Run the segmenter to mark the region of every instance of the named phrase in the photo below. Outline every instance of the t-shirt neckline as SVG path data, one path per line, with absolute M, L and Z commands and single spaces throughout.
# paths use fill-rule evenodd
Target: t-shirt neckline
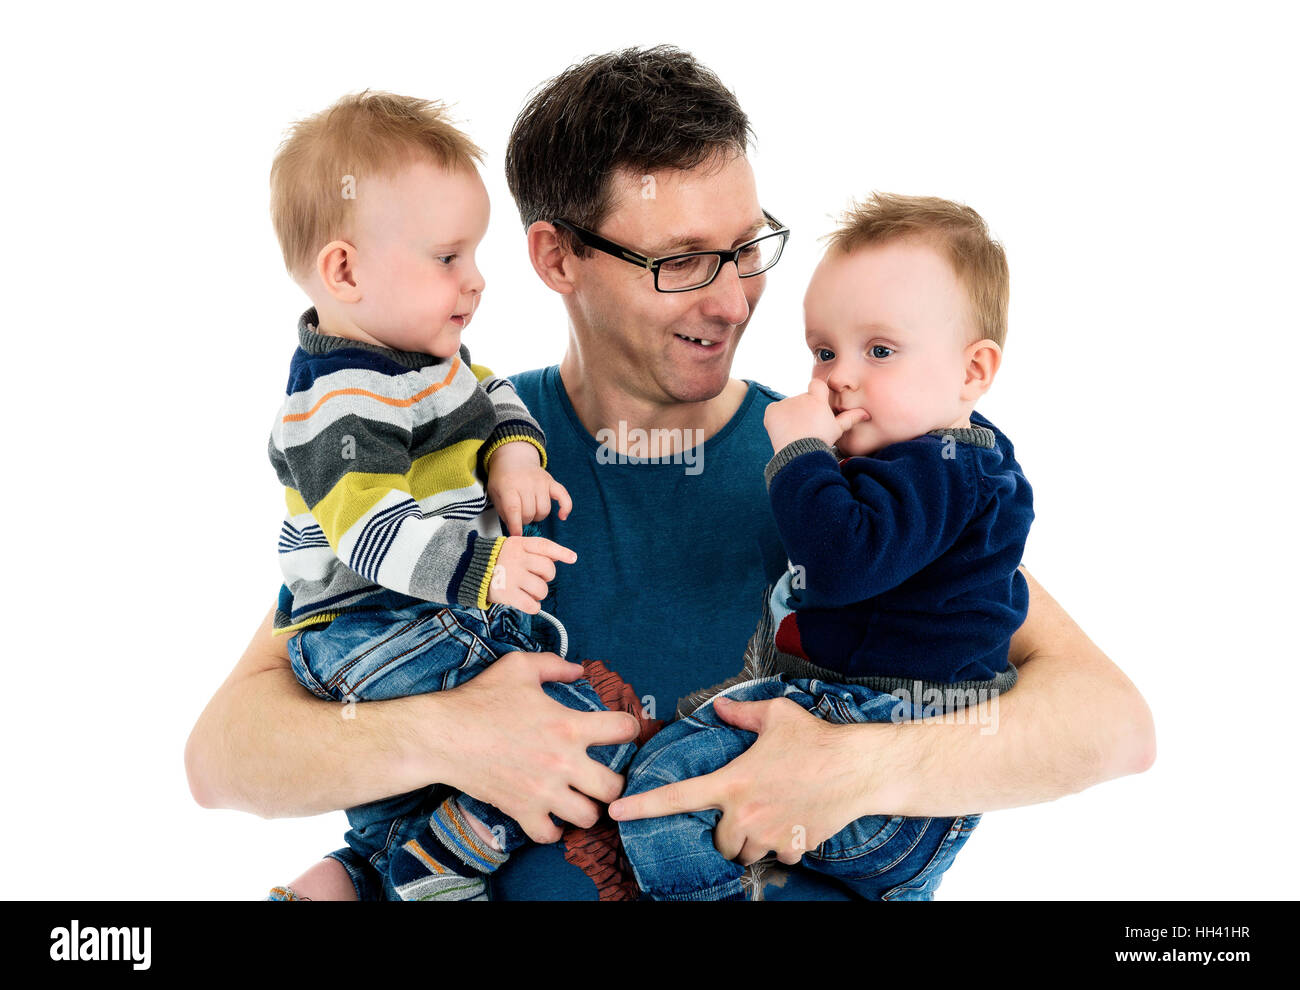
M 593 454 L 599 451 L 603 445 L 590 433 L 577 415 L 564 386 L 558 364 L 545 368 L 543 378 L 544 384 L 558 401 L 574 434 Z M 702 447 L 702 454 L 716 453 L 716 446 L 722 444 L 744 418 L 755 398 L 758 388 L 754 380 L 742 379 L 747 385 L 747 393 L 735 413 L 719 431 L 705 441 Z M 646 467 L 669 467 L 680 470 L 683 458 L 681 453 L 655 458 L 641 458 L 612 451 L 619 458 L 617 462 Z

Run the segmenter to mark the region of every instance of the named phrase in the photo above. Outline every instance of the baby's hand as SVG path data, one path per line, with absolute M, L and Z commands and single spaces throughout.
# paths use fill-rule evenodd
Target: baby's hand
M 775 453 L 794 440 L 810 437 L 821 439 L 829 445 L 834 445 L 846 431 L 867 417 L 864 409 L 852 409 L 835 416 L 830 406 L 829 389 L 824 380 L 812 379 L 807 393 L 792 396 L 770 404 L 765 411 L 764 422 Z
M 556 575 L 555 562 L 576 563 L 576 553 L 571 550 L 542 537 L 509 536 L 505 541 L 498 555 L 489 585 L 487 601 L 512 606 L 530 614 L 537 614 L 548 591 L 547 584 Z
M 487 492 L 512 537 L 522 535 L 522 525 L 548 517 L 553 499 L 559 503 L 558 517 L 564 520 L 572 509 L 571 499 L 566 489 L 552 478 L 541 466 L 539 453 L 536 447 L 526 441 L 514 441 L 503 445 L 493 452 L 487 463 L 488 477 Z

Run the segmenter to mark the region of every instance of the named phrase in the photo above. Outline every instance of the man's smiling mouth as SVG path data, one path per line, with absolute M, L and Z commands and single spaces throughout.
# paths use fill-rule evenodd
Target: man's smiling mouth
M 675 336 L 697 345 L 708 347 L 716 346 L 720 341 L 706 338 L 698 338 L 678 333 Z

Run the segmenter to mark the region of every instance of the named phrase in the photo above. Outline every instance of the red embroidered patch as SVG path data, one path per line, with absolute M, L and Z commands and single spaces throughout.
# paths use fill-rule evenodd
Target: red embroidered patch
M 639 896 L 636 883 L 623 849 L 616 824 L 602 807 L 600 818 L 593 827 L 585 829 L 567 824 L 563 834 L 566 861 L 580 868 L 595 883 L 600 901 L 636 900 Z M 646 718 L 639 695 L 619 675 L 597 660 L 582 660 L 585 675 L 606 707 L 614 711 L 623 711 L 635 716 L 642 725 L 636 741 L 638 747 L 643 745 L 666 724 L 664 720 Z

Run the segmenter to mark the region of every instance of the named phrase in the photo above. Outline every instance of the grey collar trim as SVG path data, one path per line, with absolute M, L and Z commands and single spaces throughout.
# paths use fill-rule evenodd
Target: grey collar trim
M 308 354 L 321 355 L 344 348 L 364 350 L 379 354 L 400 365 L 415 370 L 439 363 L 444 360 L 428 354 L 393 349 L 360 341 L 324 335 L 317 331 L 319 321 L 316 309 L 312 306 L 302 314 L 298 323 L 299 344 Z
M 985 427 L 973 426 L 975 427 L 945 429 L 928 431 L 925 435 L 937 437 L 944 440 L 950 438 L 957 442 L 985 448 L 995 448 L 995 437 L 993 431 Z

